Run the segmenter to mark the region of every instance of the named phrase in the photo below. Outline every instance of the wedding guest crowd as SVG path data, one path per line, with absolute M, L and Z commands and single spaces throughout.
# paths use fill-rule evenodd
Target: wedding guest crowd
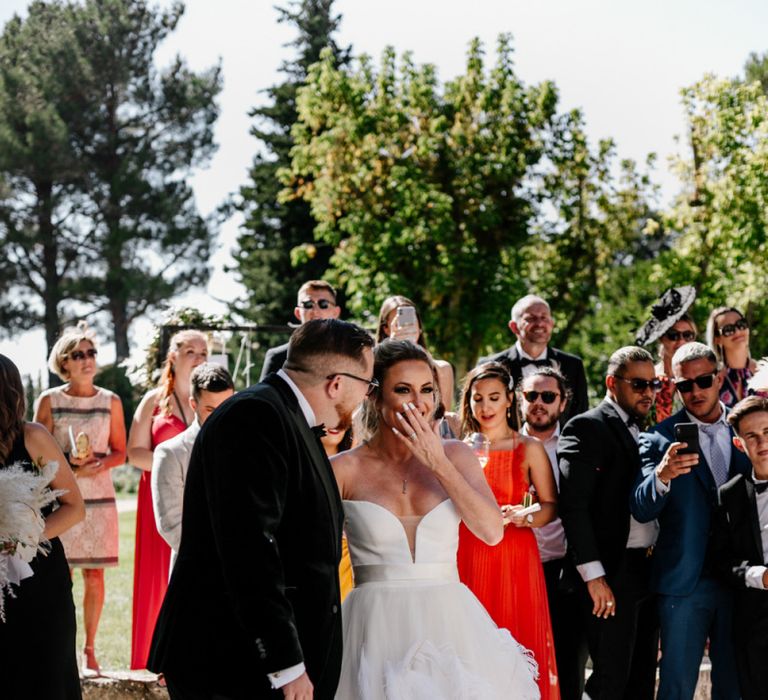
M 0 355 L 0 469 L 41 456 L 61 462 L 51 487 L 63 489 L 57 510 L 44 510 L 51 553 L 35 559 L 0 625 L 0 655 L 10 654 L 10 630 L 23 649 L 59 650 L 52 679 L 37 679 L 45 697 L 78 698 L 73 609 L 67 566 L 84 570 L 84 673 L 100 673 L 95 641 L 105 596 L 103 568 L 117 565 L 117 513 L 110 469 L 128 461 L 142 470 L 137 504 L 131 668 L 167 672 L 172 699 L 250 693 L 267 698 L 279 688 L 298 697 L 385 698 L 395 686 L 403 699 L 426 688 L 430 697 L 452 697 L 457 687 L 485 688 L 481 697 L 613 700 L 693 700 L 703 655 L 711 660 L 713 698 L 768 698 L 765 654 L 768 650 L 768 449 L 768 402 L 749 385 L 758 368 L 750 353 L 750 322 L 734 306 L 717 307 L 707 317 L 706 344 L 697 341 L 693 286 L 666 289 L 628 345 L 613 351 L 591 398 L 582 359 L 552 346 L 556 312 L 542 296 L 529 294 L 513 303 L 508 324 L 515 344 L 484 359 L 464 377 L 454 414 L 454 367 L 429 355 L 422 316 L 413 301 L 399 294 L 383 300 L 374 337 L 341 320 L 336 290 L 324 280 L 310 280 L 300 287 L 293 315 L 300 322 L 288 343 L 267 350 L 259 385 L 234 397 L 234 382 L 225 367 L 208 363 L 208 337 L 199 330 L 184 330 L 172 336 L 159 383 L 142 398 L 126 441 L 121 398 L 95 385 L 98 347 L 86 324 L 63 331 L 48 362 L 66 384 L 43 392 L 35 405 L 35 423 L 24 423 L 21 385 L 13 363 Z M 41 639 L 40 599 L 58 600 L 47 639 Z M 487 442 L 486 456 L 458 442 Z M 447 643 L 463 649 L 450 660 L 440 651 Z M 438 608 L 454 623 L 446 629 Z M 483 607 L 494 623 L 476 615 Z

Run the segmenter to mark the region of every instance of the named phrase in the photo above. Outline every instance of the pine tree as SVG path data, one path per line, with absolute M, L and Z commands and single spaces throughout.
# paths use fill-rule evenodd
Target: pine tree
M 285 8 L 277 8 L 280 15 L 278 21 L 292 23 L 299 30 L 296 39 L 287 45 L 297 49 L 294 59 L 283 63 L 280 70 L 287 78 L 285 82 L 266 89 L 270 104 L 250 110 L 250 115 L 255 121 L 250 133 L 263 144 L 263 150 L 255 156 L 249 175 L 251 181 L 241 188 L 238 206 L 245 214 L 245 221 L 238 239 L 235 270 L 246 289 L 246 296 L 234 304 L 234 310 L 254 322 L 281 324 L 291 319 L 297 289 L 308 279 L 322 278 L 333 250 L 329 244 L 315 242 L 313 232 L 315 224 L 306 201 L 298 200 L 283 204 L 278 202 L 278 194 L 282 188 L 278 178 L 278 171 L 291 165 L 290 151 L 293 146 L 291 129 L 297 118 L 296 103 L 297 90 L 305 81 L 309 66 L 318 61 L 322 48 L 330 47 L 338 65 L 348 63 L 350 48 L 340 49 L 331 38 L 339 25 L 342 16 L 332 14 L 333 0 L 294 0 Z

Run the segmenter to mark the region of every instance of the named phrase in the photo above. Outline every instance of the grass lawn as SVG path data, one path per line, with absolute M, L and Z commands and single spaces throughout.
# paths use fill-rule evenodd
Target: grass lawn
M 96 639 L 96 648 L 97 658 L 103 670 L 128 670 L 130 661 L 133 572 L 136 510 L 119 513 L 119 567 L 105 568 L 105 603 Z M 74 584 L 73 593 L 77 610 L 77 639 L 78 661 L 84 644 L 82 616 L 83 577 L 80 570 L 74 569 L 73 574 Z M 127 498 L 137 499 L 135 494 Z

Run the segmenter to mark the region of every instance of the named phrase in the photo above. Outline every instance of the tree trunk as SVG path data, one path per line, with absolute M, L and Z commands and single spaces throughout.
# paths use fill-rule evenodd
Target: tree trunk
M 44 281 L 43 290 L 44 322 L 48 357 L 59 335 L 60 329 L 58 310 L 61 299 L 60 277 L 57 265 L 58 261 L 58 243 L 53 224 L 53 187 L 51 182 L 36 183 L 37 209 L 37 223 L 39 234 L 43 249 L 43 267 L 41 271 Z M 57 375 L 49 371 L 48 378 L 50 387 L 59 385 L 63 382 Z

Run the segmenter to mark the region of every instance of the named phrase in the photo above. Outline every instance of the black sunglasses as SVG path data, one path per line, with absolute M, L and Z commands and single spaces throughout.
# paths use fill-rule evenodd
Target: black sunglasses
M 98 353 L 97 349 L 92 348 L 85 351 L 75 350 L 69 353 L 68 357 L 76 361 L 84 360 L 86 357 L 91 358 L 95 358 Z
M 745 330 L 749 329 L 749 323 L 744 317 L 733 323 L 724 325 L 715 332 L 719 336 L 723 336 L 728 337 L 734 334 L 738 330 Z
M 312 309 L 316 306 L 320 309 L 324 310 L 336 305 L 334 303 L 328 300 L 324 299 L 320 299 L 316 301 L 312 300 L 305 300 L 298 303 L 298 306 L 306 310 Z
M 705 375 L 701 375 L 693 379 L 679 380 L 675 380 L 675 388 L 681 393 L 688 393 L 692 391 L 694 383 L 701 389 L 708 389 L 712 387 L 717 372 L 713 372 Z
M 330 380 L 337 376 L 346 376 L 367 384 L 368 386 L 366 393 L 366 397 L 370 397 L 379 386 L 378 380 L 374 378 L 370 380 L 360 377 L 350 373 L 342 372 L 336 372 L 326 376 L 326 380 Z
M 693 342 L 696 338 L 696 332 L 689 330 L 683 331 L 679 331 L 670 329 L 664 333 L 664 337 L 671 341 L 675 342 L 681 339 L 681 338 L 687 342 Z
M 641 393 L 650 388 L 655 392 L 660 390 L 662 386 L 662 382 L 657 378 L 649 380 L 638 378 L 626 378 L 616 375 L 612 375 L 617 379 L 630 384 L 632 389 L 636 392 Z
M 533 390 L 532 391 L 522 392 L 523 396 L 530 403 L 534 403 L 539 397 L 544 404 L 551 404 L 560 396 L 560 392 L 548 391 L 543 391 L 541 392 Z

